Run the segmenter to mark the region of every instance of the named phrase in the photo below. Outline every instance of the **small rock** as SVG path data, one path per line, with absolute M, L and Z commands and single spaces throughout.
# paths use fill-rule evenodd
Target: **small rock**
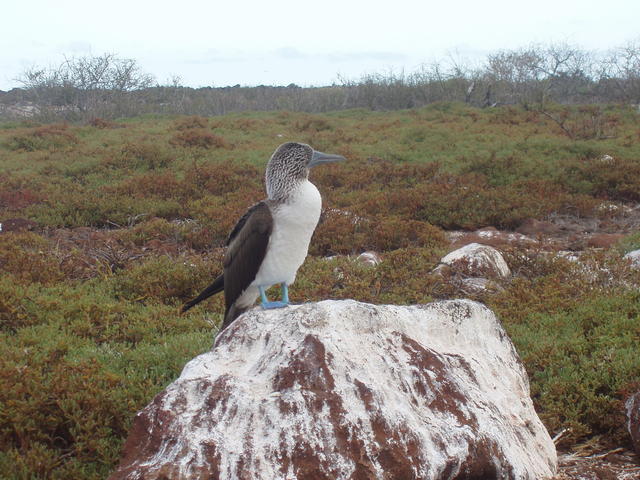
M 442 265 L 450 266 L 452 270 L 470 277 L 479 277 L 506 278 L 510 276 L 511 272 L 502 255 L 498 250 L 490 246 L 476 243 L 471 243 L 448 254 L 440 260 L 441 266 L 437 267 L 435 271 L 439 271 Z
M 577 262 L 581 259 L 578 252 L 562 250 L 563 251 L 560 251 L 556 252 L 556 256 L 562 258 L 571 262 Z
M 617 212 L 621 210 L 620 206 L 614 203 L 610 202 L 603 202 L 596 208 L 598 212 L 605 213 L 613 213 Z
M 366 265 L 376 266 L 382 262 L 381 258 L 377 252 L 371 251 L 367 251 L 362 253 L 357 257 L 357 261 L 358 261 Z
M 626 405 L 628 425 L 628 430 L 631 436 L 635 451 L 640 456 L 640 391 L 627 400 Z
M 493 227 L 486 227 L 473 232 L 459 231 L 448 232 L 448 238 L 451 244 L 457 248 L 473 243 L 478 243 L 495 247 L 503 245 L 530 246 L 539 242 L 527 236 L 517 232 L 512 232 L 500 231 Z
M 488 291 L 497 292 L 503 290 L 503 288 L 495 282 L 489 279 L 485 278 L 472 277 L 470 278 L 464 278 L 460 280 L 459 288 L 467 294 L 471 294 L 480 293 Z
M 633 267 L 640 268 L 640 250 L 635 250 L 628 253 L 624 256 L 624 258 L 630 261 Z

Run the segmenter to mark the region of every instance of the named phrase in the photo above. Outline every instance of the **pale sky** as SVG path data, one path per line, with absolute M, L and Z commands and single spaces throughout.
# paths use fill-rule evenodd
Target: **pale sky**
M 365 73 L 413 72 L 422 64 L 452 56 L 478 64 L 489 53 L 538 43 L 563 42 L 589 50 L 604 51 L 640 38 L 640 0 L 537 0 L 533 1 L 503 0 L 414 1 L 408 0 L 364 1 L 334 0 L 210 1 L 60 0 L 8 0 L 0 7 L 0 90 L 8 90 L 19 85 L 15 80 L 27 67 L 59 65 L 65 57 L 114 53 L 120 57 L 136 59 L 142 70 L 164 83 L 178 75 L 186 86 L 267 85 L 328 85 L 342 78 L 356 80 Z

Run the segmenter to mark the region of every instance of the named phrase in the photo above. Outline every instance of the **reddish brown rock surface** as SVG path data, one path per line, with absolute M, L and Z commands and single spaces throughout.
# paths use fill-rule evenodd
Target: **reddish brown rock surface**
M 377 306 L 350 301 L 328 301 L 268 311 L 257 308 L 246 313 L 220 335 L 213 350 L 188 362 L 181 376 L 135 417 L 120 466 L 110 479 L 233 479 L 342 480 L 542 478 L 553 475 L 557 462 L 554 444 L 532 408 L 527 377 L 513 346 L 499 322 L 487 308 L 475 302 L 460 300 L 411 307 Z

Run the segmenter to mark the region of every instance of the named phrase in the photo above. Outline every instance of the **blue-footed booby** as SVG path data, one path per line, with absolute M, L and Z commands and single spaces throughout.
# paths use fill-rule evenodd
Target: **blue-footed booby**
M 344 160 L 342 156 L 319 152 L 304 144 L 291 142 L 280 145 L 271 156 L 266 169 L 266 188 L 268 198 L 250 207 L 233 228 L 226 241 L 227 249 L 223 262 L 223 273 L 197 296 L 182 307 L 183 313 L 203 300 L 223 290 L 225 297 L 225 311 L 222 329 L 226 327 L 242 313 L 253 305 L 260 295 L 263 308 L 277 308 L 289 305 L 288 286 L 294 282 L 297 271 L 306 257 L 311 237 L 318 223 L 321 211 L 321 196 L 317 188 L 308 179 L 310 169 L 320 164 Z M 270 302 L 267 298 L 265 291 L 277 283 L 281 288 L 281 301 Z

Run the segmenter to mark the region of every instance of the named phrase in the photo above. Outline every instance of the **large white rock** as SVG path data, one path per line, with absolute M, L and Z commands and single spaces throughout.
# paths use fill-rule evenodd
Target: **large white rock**
M 464 300 L 439 302 L 421 306 L 376 306 L 348 300 L 320 302 L 267 311 L 257 308 L 245 313 L 218 337 L 214 349 L 187 363 L 180 377 L 137 415 L 125 446 L 123 461 L 111 479 L 277 479 L 297 480 L 395 479 L 540 479 L 553 475 L 557 462 L 554 444 L 533 409 L 527 375 L 508 336 L 492 312 L 479 303 Z

